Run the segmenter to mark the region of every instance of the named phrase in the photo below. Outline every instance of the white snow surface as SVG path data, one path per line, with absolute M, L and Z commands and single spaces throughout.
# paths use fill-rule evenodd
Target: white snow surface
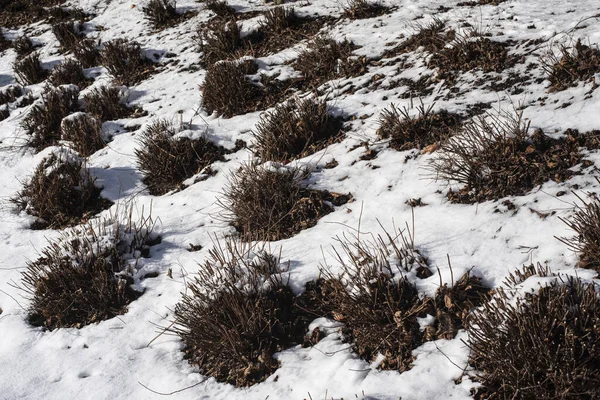
M 174 27 L 155 33 L 141 12 L 146 0 L 82 0 L 69 2 L 97 15 L 84 26 L 89 36 L 107 40 L 122 37 L 139 41 L 148 56 L 164 63 L 166 52 L 174 53 L 179 65 L 167 64 L 162 71 L 128 90 L 129 102 L 147 110 L 148 116 L 104 123 L 114 140 L 88 159 L 87 165 L 103 189 L 102 195 L 116 203 L 107 215 L 119 206 L 132 206 L 138 214 L 151 212 L 163 242 L 153 248 L 141 268 L 159 272 L 158 277 L 138 282 L 146 293 L 129 305 L 127 314 L 79 329 L 42 330 L 26 323 L 28 301 L 18 286 L 26 262 L 37 258 L 49 239 L 59 238 L 62 231 L 29 229 L 33 217 L 17 212 L 8 201 L 0 209 L 0 399 L 153 399 L 170 392 L 173 399 L 300 399 L 346 398 L 383 399 L 468 399 L 476 383 L 462 373 L 468 366 L 467 332 L 461 331 L 455 339 L 429 342 L 414 350 L 415 364 L 408 372 L 381 371 L 351 352 L 349 345 L 340 340 L 339 323 L 322 318 L 312 323 L 329 334 L 313 348 L 292 347 L 275 355 L 282 366 L 264 382 L 248 388 L 237 388 L 203 376 L 183 358 L 183 344 L 176 335 L 155 336 L 173 320 L 173 308 L 185 290 L 185 281 L 201 267 L 215 238 L 235 232 L 220 217 L 223 212 L 217 203 L 231 173 L 253 157 L 249 150 L 241 150 L 212 165 L 217 175 L 195 183 L 192 177 L 186 189 L 162 196 L 149 196 L 133 156 L 142 127 L 156 119 L 183 120 L 190 137 L 203 135 L 230 149 L 239 138 L 252 144 L 251 132 L 261 112 L 224 119 L 202 111 L 200 89 L 206 70 L 179 71 L 198 64 L 201 56 L 193 42 L 196 25 L 212 16 L 195 0 L 178 0 L 178 10 L 197 10 L 198 14 Z M 517 207 L 517 212 L 506 210 L 501 200 L 472 205 L 452 204 L 446 199 L 447 184 L 433 180 L 427 167 L 434 154 L 405 159 L 415 151 L 397 152 L 376 137 L 378 114 L 392 103 L 401 108 L 416 100 L 400 98 L 406 87 L 347 90 L 350 83 L 357 87 L 377 73 L 389 78 L 416 77 L 427 68 L 416 59 L 413 67 L 397 72 L 397 65 L 371 69 L 361 77 L 332 81 L 326 98 L 339 115 L 356 116 L 344 140 L 298 162 L 313 169 L 309 187 L 354 195 L 354 200 L 322 218 L 317 225 L 285 240 L 269 244 L 287 265 L 292 288 L 300 294 L 306 282 L 318 276 L 320 264 L 337 269 L 331 249 L 343 232 L 381 233 L 380 223 L 390 232 L 411 222 L 414 210 L 414 243 L 440 273 L 418 283 L 422 294 L 434 294 L 441 279 L 446 282 L 468 270 L 495 288 L 515 268 L 531 262 L 547 263 L 553 271 L 594 280 L 596 274 L 576 268 L 576 255 L 555 238 L 573 235 L 560 219 L 570 217 L 579 201 L 576 196 L 600 189 L 591 168 L 563 183 L 548 182 L 523 196 L 509 198 Z M 526 62 L 515 66 L 522 69 L 556 44 L 572 45 L 578 38 L 592 46 L 600 44 L 599 1 L 509 0 L 497 6 L 457 6 L 457 0 L 382 0 L 395 9 L 382 17 L 354 21 L 343 19 L 323 30 L 338 41 L 347 38 L 359 46 L 355 54 L 376 57 L 415 32 L 415 25 L 439 16 L 460 33 L 466 22 L 499 41 L 541 39 L 548 40 L 525 54 Z M 600 93 L 589 82 L 561 92 L 547 93 L 548 81 L 532 84 L 516 95 L 477 88 L 470 91 L 464 74 L 460 95 L 435 100 L 435 107 L 464 112 L 466 105 L 490 101 L 498 111 L 521 107 L 531 126 L 552 134 L 573 128 L 583 131 L 600 128 Z M 37 153 L 20 145 L 26 136 L 19 124 L 29 108 L 19 108 L 0 124 L 0 198 L 7 200 L 17 192 L 51 148 Z M 42 61 L 49 67 L 63 58 L 48 24 L 40 23 L 4 32 L 9 39 L 26 31 L 41 48 Z M 303 45 L 260 59 L 262 68 L 288 77 L 298 74 L 282 62 L 296 57 Z M 314 0 L 293 3 L 300 14 L 342 15 L 341 1 Z M 0 86 L 15 83 L 12 65 L 17 55 L 10 48 L 0 57 Z M 231 0 L 229 4 L 242 11 L 266 9 L 262 1 Z M 103 67 L 86 70 L 98 86 L 112 81 Z M 365 140 L 380 153 L 373 161 L 359 161 L 366 147 L 351 148 Z M 428 105 L 448 90 L 440 85 L 438 92 L 421 100 Z M 418 198 L 428 205 L 412 209 L 405 201 Z M 188 252 L 189 243 L 203 245 L 202 251 Z M 331 170 L 322 167 L 334 158 L 340 164 Z M 528 279 L 523 290 L 545 283 Z M 40 93 L 43 84 L 27 87 L 33 94 Z M 243 21 L 244 29 L 251 29 L 257 20 Z M 598 154 L 589 154 L 591 161 L 600 161 Z M 533 69 L 538 76 L 544 76 L 540 66 Z M 538 213 L 553 213 L 542 219 Z M 440 13 L 441 5 L 451 9 Z M 452 275 L 446 257 L 452 262 Z

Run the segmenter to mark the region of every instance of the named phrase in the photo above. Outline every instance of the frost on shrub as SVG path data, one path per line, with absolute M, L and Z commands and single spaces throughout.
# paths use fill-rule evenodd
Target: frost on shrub
M 42 160 L 32 176 L 24 185 L 22 189 L 11 201 L 21 210 L 35 217 L 37 221 L 34 226 L 38 228 L 58 228 L 74 224 L 100 211 L 108 206 L 110 202 L 100 197 L 101 188 L 95 186 L 95 180 L 84 165 L 82 159 L 75 153 L 66 149 L 58 149 Z
M 296 306 L 296 297 L 282 275 L 282 270 L 279 259 L 265 250 L 240 242 L 228 241 L 224 243 L 217 242 L 202 265 L 198 274 L 188 285 L 187 291 L 175 308 L 175 324 L 172 330 L 180 336 L 186 345 L 185 352 L 190 363 L 197 365 L 203 375 L 215 377 L 218 381 L 230 383 L 236 386 L 248 386 L 262 381 L 276 370 L 279 364 L 272 354 L 301 342 L 309 321 Z
M 139 221 L 133 221 L 130 213 L 122 216 L 112 216 L 108 218 L 92 221 L 82 226 L 68 230 L 59 239 L 50 242 L 37 260 L 29 262 L 22 278 L 22 283 L 31 303 L 28 311 L 30 324 L 52 330 L 58 328 L 83 326 L 105 320 L 126 312 L 128 304 L 142 294 L 131 286 L 140 279 L 140 257 L 148 257 L 150 246 L 157 243 L 160 238 L 152 233 L 154 223 L 151 217 L 141 217 Z

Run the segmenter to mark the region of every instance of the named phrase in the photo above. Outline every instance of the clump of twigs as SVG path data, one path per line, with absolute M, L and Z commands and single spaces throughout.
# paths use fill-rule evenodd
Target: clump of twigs
M 36 84 L 45 80 L 48 76 L 48 71 L 43 68 L 38 53 L 34 52 L 28 56 L 16 61 L 13 68 L 15 75 L 17 81 L 23 86 Z
M 371 18 L 382 15 L 388 12 L 389 8 L 385 6 L 380 3 L 367 0 L 349 0 L 347 4 L 343 7 L 344 11 L 343 15 L 350 19 L 362 19 Z
M 227 0 L 205 0 L 205 7 L 217 15 L 218 17 L 225 18 L 233 16 L 235 13 L 235 9 L 228 5 Z
M 128 86 L 137 84 L 148 76 L 153 68 L 152 62 L 143 56 L 141 46 L 137 42 L 124 39 L 116 39 L 105 43 L 101 52 L 101 60 L 106 68 L 119 84 Z
M 17 54 L 17 58 L 22 58 L 28 55 L 33 52 L 35 48 L 30 38 L 26 35 L 21 35 L 13 41 L 12 45 L 15 50 Z
M 577 235 L 570 238 L 560 238 L 560 240 L 579 255 L 580 262 L 580 266 L 584 268 L 589 268 L 600 271 L 600 203 L 597 199 L 587 202 L 580 198 L 580 200 L 583 204 L 577 207 L 575 213 L 568 219 L 562 219 Z
M 90 80 L 85 77 L 81 63 L 77 60 L 69 58 L 55 66 L 50 76 L 50 82 L 55 86 L 74 84 L 81 88 L 83 88 L 90 84 Z
M 426 148 L 433 146 L 437 147 L 451 136 L 452 132 L 460 124 L 461 116 L 442 110 L 435 112 L 433 110 L 433 104 L 427 107 L 423 104 L 417 107 L 418 115 L 412 116 L 407 108 L 399 110 L 392 104 L 389 109 L 382 110 L 379 122 L 379 128 L 377 133 L 381 139 L 390 139 L 390 147 L 400 151 L 416 148 L 420 150 Z
M 577 278 L 570 277 L 563 281 L 559 278 L 534 293 L 526 293 L 515 301 L 503 291 L 499 291 L 492 299 L 472 314 L 468 328 L 472 364 L 478 372 L 483 385 L 478 391 L 481 398 L 593 399 L 600 395 L 597 382 L 600 377 L 600 320 L 600 301 L 594 283 L 585 283 Z
M 176 0 L 150 0 L 146 6 L 142 7 L 146 20 L 147 18 L 155 29 L 161 29 L 174 24 L 179 20 L 180 16 L 176 10 Z
M 132 213 L 123 216 L 111 217 L 90 222 L 81 227 L 74 228 L 66 232 L 58 239 L 50 242 L 37 260 L 28 263 L 27 268 L 22 276 L 22 284 L 29 297 L 30 305 L 28 310 L 30 323 L 51 330 L 59 328 L 74 327 L 78 328 L 105 320 L 126 312 L 128 304 L 142 294 L 130 285 L 137 280 L 138 262 L 140 255 L 149 254 L 149 245 L 157 243 L 157 236 L 152 233 L 154 223 L 151 217 L 141 217 L 139 221 L 132 221 Z
M 102 123 L 91 115 L 86 113 L 79 112 L 71 115 L 63 119 L 61 123 L 61 139 L 70 142 L 70 146 L 81 155 L 85 157 L 89 156 L 104 147 L 106 143 L 102 133 Z
M 55 23 L 52 27 L 52 31 L 55 36 L 60 44 L 61 51 L 69 51 L 73 49 L 82 39 L 81 28 L 82 30 L 82 24 L 72 21 L 67 22 L 61 22 Z
M 186 345 L 186 355 L 191 363 L 198 366 L 202 374 L 239 387 L 249 386 L 262 381 L 276 370 L 280 364 L 273 357 L 274 353 L 302 342 L 308 322 L 301 309 L 296 306 L 296 297 L 282 276 L 283 271 L 278 258 L 263 249 L 241 242 L 228 241 L 224 243 L 216 242 L 208 258 L 192 281 L 187 286 L 188 290 L 175 308 L 175 326 L 170 329 L 180 336 Z
M 200 28 L 197 37 L 199 45 L 199 49 L 203 54 L 203 63 L 205 67 L 211 66 L 218 61 L 233 58 L 237 58 L 243 54 L 244 41 L 240 35 L 240 27 L 235 18 L 231 18 L 215 25 L 212 29 L 208 29 Z
M 17 84 L 6 86 L 0 91 L 0 104 L 3 104 L 15 102 L 19 97 L 23 95 L 23 87 Z
M 326 102 L 309 98 L 304 100 L 294 99 L 286 103 L 282 103 L 276 106 L 273 111 L 264 113 L 257 124 L 253 134 L 256 141 L 256 152 L 263 162 L 268 161 L 287 162 L 296 157 L 302 157 L 313 153 L 326 146 L 339 135 L 342 124 L 342 118 L 332 116 Z
M 39 151 L 49 146 L 56 144 L 60 137 L 60 125 L 63 118 L 79 109 L 78 97 L 79 91 L 75 86 L 62 86 L 57 88 L 46 87 L 40 101 L 32 107 L 31 111 L 26 115 L 22 122 L 22 126 L 30 136 L 28 144 Z
M 85 95 L 83 99 L 85 110 L 97 118 L 101 121 L 110 121 L 126 117 L 130 114 L 130 110 L 124 105 L 123 98 L 123 93 L 120 88 L 112 86 L 100 86 L 102 87 L 95 88 Z
M 22 189 L 11 201 L 21 210 L 37 218 L 34 228 L 60 228 L 75 224 L 102 210 L 110 203 L 100 197 L 101 188 L 97 187 L 94 179 L 84 165 L 83 160 L 74 153 L 65 149 L 60 149 L 43 159 L 36 169 L 33 175 L 24 185 Z
M 564 90 L 575 85 L 580 81 L 588 81 L 593 79 L 594 75 L 600 71 L 600 50 L 582 44 L 579 38 L 574 47 L 570 49 L 564 45 L 559 48 L 560 54 L 556 56 L 555 52 L 551 52 L 541 59 L 543 67 L 548 76 L 550 83 L 549 91 L 559 91 Z
M 447 24 L 444 20 L 434 17 L 432 21 L 424 26 L 420 24 L 416 26 L 416 33 L 398 45 L 386 52 L 386 56 L 391 56 L 408 52 L 415 51 L 420 48 L 430 53 L 436 53 L 440 51 L 450 42 L 455 39 L 455 32 L 452 30 L 446 31 Z
M 139 169 L 144 176 L 143 180 L 152 195 L 161 195 L 181 187 L 184 180 L 200 172 L 215 161 L 223 159 L 224 149 L 217 146 L 207 139 L 202 137 L 193 139 L 185 136 L 178 136 L 178 130 L 172 123 L 166 120 L 157 120 L 146 127 L 139 141 L 140 146 L 135 152 Z
M 75 45 L 71 50 L 73 55 L 81 64 L 85 68 L 89 68 L 93 67 L 98 66 L 100 62 L 101 54 L 97 47 L 96 41 L 89 39 L 83 39 L 78 42 Z

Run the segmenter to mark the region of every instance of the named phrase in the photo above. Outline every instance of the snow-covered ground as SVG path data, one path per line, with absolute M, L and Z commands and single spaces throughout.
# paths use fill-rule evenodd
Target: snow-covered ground
M 79 0 L 70 3 L 97 16 L 85 24 L 88 35 L 105 41 L 120 37 L 137 40 L 148 55 L 174 53 L 178 64 L 169 63 L 158 73 L 129 90 L 129 101 L 147 111 L 147 117 L 105 123 L 104 129 L 115 136 L 108 146 L 89 157 L 88 166 L 104 189 L 102 195 L 120 206 L 131 205 L 138 211 L 151 212 L 163 242 L 151 249 L 151 257 L 142 261 L 145 271 L 159 271 L 158 277 L 139 282 L 146 293 L 130 304 L 125 315 L 85 327 L 47 331 L 28 325 L 26 317 L 27 301 L 18 286 L 26 261 L 35 259 L 50 239 L 60 237 L 61 231 L 29 229 L 33 218 L 17 211 L 7 201 L 0 210 L 0 399 L 147 399 L 164 397 L 152 391 L 171 394 L 176 399 L 320 399 L 324 398 L 407 399 L 468 399 L 475 382 L 463 375 L 468 356 L 465 331 L 452 340 L 428 342 L 416 349 L 414 366 L 407 372 L 380 371 L 351 352 L 341 340 L 336 321 L 314 320 L 330 334 L 313 348 L 291 348 L 276 355 L 282 366 L 264 382 L 242 390 L 201 376 L 183 357 L 183 345 L 177 336 L 163 335 L 153 341 L 160 329 L 172 322 L 174 307 L 185 290 L 185 280 L 199 269 L 215 239 L 235 232 L 220 217 L 223 211 L 216 202 L 226 186 L 229 174 L 253 156 L 247 148 L 226 156 L 226 161 L 213 164 L 216 175 L 179 191 L 158 197 L 147 194 L 134 154 L 142 127 L 158 118 L 188 122 L 195 133 L 205 133 L 219 144 L 231 149 L 238 138 L 252 143 L 251 131 L 261 113 L 257 112 L 226 119 L 206 114 L 201 108 L 201 90 L 206 70 L 184 68 L 198 65 L 201 55 L 193 44 L 196 26 L 213 15 L 194 0 L 178 0 L 178 10 L 198 10 L 198 14 L 174 27 L 155 33 L 141 12 L 146 0 Z M 593 278 L 593 274 L 575 268 L 577 257 L 555 238 L 573 235 L 560 218 L 570 217 L 579 194 L 600 190 L 593 167 L 563 183 L 547 182 L 524 196 L 509 198 L 517 209 L 508 211 L 501 200 L 472 205 L 454 204 L 447 201 L 445 183 L 433 180 L 427 167 L 434 154 L 414 155 L 415 151 L 397 152 L 376 137 L 379 113 L 391 104 L 409 107 L 417 100 L 403 97 L 407 87 L 361 87 L 379 73 L 388 80 L 400 77 L 414 78 L 427 69 L 415 52 L 413 66 L 398 72 L 398 65 L 372 67 L 362 76 L 330 82 L 326 97 L 339 115 L 356 116 L 344 140 L 299 161 L 315 169 L 310 178 L 310 187 L 354 195 L 354 201 L 340 207 L 294 237 L 271 244 L 288 264 L 292 287 L 299 293 L 306 282 L 317 277 L 322 263 L 336 268 L 331 250 L 336 237 L 360 225 L 361 232 L 381 233 L 380 223 L 389 230 L 411 221 L 414 210 L 415 244 L 447 283 L 451 281 L 447 257 L 451 259 L 454 277 L 470 269 L 488 285 L 497 287 L 514 268 L 533 262 L 547 263 L 553 271 Z M 518 72 L 534 61 L 533 75 L 544 78 L 538 57 L 562 44 L 573 45 L 579 38 L 591 47 L 600 45 L 599 1 L 509 0 L 496 6 L 457 6 L 455 0 L 383 0 L 395 9 L 383 16 L 360 20 L 341 19 L 323 30 L 338 41 L 347 38 L 359 46 L 355 54 L 377 57 L 415 32 L 416 23 L 426 24 L 436 17 L 446 20 L 449 27 L 462 32 L 466 23 L 500 41 L 545 40 L 536 47 L 512 48 L 526 60 L 514 67 Z M 589 81 L 564 91 L 548 93 L 548 80 L 533 81 L 518 95 L 469 86 L 477 72 L 464 74 L 459 83 L 460 93 L 451 97 L 441 83 L 431 95 L 421 99 L 424 104 L 464 113 L 469 105 L 488 101 L 496 111 L 520 108 L 533 127 L 557 135 L 569 128 L 587 131 L 600 128 L 600 94 Z M 7 200 L 19 190 L 51 148 L 38 152 L 17 146 L 26 135 L 19 123 L 27 111 L 21 107 L 0 123 L 0 198 Z M 39 23 L 16 30 L 4 30 L 9 39 L 25 31 L 40 45 L 42 60 L 50 65 L 63 57 L 48 24 Z M 343 1 L 315 0 L 292 3 L 300 15 L 342 15 Z M 291 69 L 282 62 L 295 58 L 303 45 L 260 59 L 262 68 L 289 76 Z M 0 84 L 14 83 L 12 65 L 17 55 L 10 48 L 0 57 Z M 262 1 L 231 0 L 230 5 L 244 11 L 266 9 Z M 111 76 L 101 67 L 86 71 L 95 78 L 92 88 L 110 82 Z M 432 295 L 440 283 L 436 275 L 420 282 L 419 291 Z M 379 153 L 374 160 L 359 160 L 366 140 Z M 420 198 L 426 206 L 411 209 L 406 200 Z M 243 22 L 244 31 L 254 28 L 259 17 Z M 189 243 L 204 246 L 199 252 L 188 252 Z M 322 168 L 334 158 L 339 164 L 334 169 Z M 599 154 L 589 154 L 587 158 L 600 163 Z M 130 133 L 119 127 L 140 125 Z M 27 89 L 39 94 L 42 84 Z M 349 83 L 361 89 L 346 90 Z

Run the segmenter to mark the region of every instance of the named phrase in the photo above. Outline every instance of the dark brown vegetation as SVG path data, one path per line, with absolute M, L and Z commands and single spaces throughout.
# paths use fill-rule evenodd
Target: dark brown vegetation
M 44 92 L 41 96 L 41 102 L 35 105 L 22 121 L 22 125 L 30 136 L 29 145 L 39 151 L 51 145 L 55 145 L 60 138 L 60 126 L 63 118 L 79 109 L 78 98 L 79 91 L 73 87 L 62 87 L 56 88 L 46 87 Z
M 149 245 L 156 243 L 156 237 L 151 232 L 153 225 L 151 218 L 142 218 L 139 222 L 131 221 L 130 215 L 128 220 L 121 221 L 103 220 L 70 230 L 59 239 L 51 242 L 38 259 L 28 263 L 27 268 L 22 277 L 22 283 L 31 303 L 28 310 L 30 323 L 51 330 L 58 328 L 73 327 L 77 328 L 111 318 L 127 311 L 127 305 L 141 295 L 129 286 L 133 282 L 131 262 L 135 262 L 138 253 L 147 254 Z
M 233 16 L 235 14 L 235 10 L 229 6 L 226 0 L 205 0 L 205 4 L 206 8 L 213 12 L 219 17 L 224 18 Z
M 95 88 L 85 95 L 83 99 L 84 106 L 86 111 L 94 116 L 101 121 L 108 121 L 123 118 L 130 114 L 130 110 L 123 104 L 121 91 L 119 88 L 111 86 L 104 86 Z
M 542 59 L 542 65 L 546 73 L 551 84 L 549 91 L 555 91 L 564 90 L 575 85 L 580 81 L 588 81 L 593 80 L 594 75 L 600 71 L 600 51 L 596 48 L 583 45 L 579 39 L 572 50 L 564 46 L 560 47 L 560 56 L 551 53 Z
M 2 0 L 0 3 L 0 26 L 11 28 L 15 28 L 21 25 L 28 24 L 41 20 L 47 17 L 48 13 L 44 7 L 52 6 L 57 4 L 57 1 L 49 0 Z
M 17 81 L 24 86 L 40 83 L 48 77 L 48 71 L 43 68 L 40 61 L 39 54 L 34 52 L 28 56 L 16 61 L 13 68 L 15 75 Z
M 399 151 L 409 150 L 415 148 L 420 150 L 429 146 L 436 145 L 447 140 L 460 123 L 462 118 L 456 114 L 450 113 L 445 110 L 441 110 L 437 112 L 433 112 L 433 105 L 426 107 L 422 104 L 417 107 L 419 113 L 415 116 L 410 116 L 408 109 L 399 110 L 392 104 L 389 109 L 382 110 L 379 122 L 379 128 L 377 132 L 380 138 L 390 140 L 390 147 Z
M 343 15 L 348 18 L 353 19 L 362 19 L 371 18 L 382 15 L 388 12 L 389 8 L 375 1 L 363 0 L 348 0 L 348 3 L 344 7 L 344 11 Z
M 148 76 L 153 71 L 153 63 L 143 56 L 141 47 L 137 42 L 124 39 L 116 39 L 105 43 L 101 52 L 101 57 L 102 63 L 119 84 L 128 86 L 137 84 Z
M 52 27 L 52 31 L 55 36 L 60 44 L 61 52 L 70 51 L 81 41 L 83 36 L 80 32 L 82 25 L 73 21 L 66 22 L 61 22 L 55 23 Z
M 85 157 L 89 156 L 105 146 L 105 142 L 102 135 L 102 123 L 89 114 L 83 113 L 77 113 L 63 119 L 61 125 L 61 139 L 70 142 L 73 149 L 81 155 Z
M 98 66 L 100 62 L 101 54 L 97 47 L 96 42 L 91 39 L 81 39 L 72 49 L 72 53 L 75 58 L 81 63 L 84 68 L 89 68 L 93 67 Z
M 253 133 L 256 143 L 256 151 L 262 162 L 269 161 L 288 162 L 294 158 L 309 155 L 325 147 L 339 137 L 342 124 L 342 118 L 332 116 L 326 102 L 309 98 L 304 100 L 296 99 L 278 105 L 271 111 L 263 114 Z
M 21 35 L 13 41 L 13 47 L 17 54 L 17 58 L 22 58 L 30 54 L 34 50 L 34 46 L 30 38 L 26 35 Z
M 479 372 L 483 386 L 479 389 L 478 398 L 501 399 L 511 398 L 562 399 L 593 399 L 600 396 L 600 391 L 597 383 L 600 378 L 600 324 L 598 320 L 600 313 L 600 302 L 594 283 L 585 283 L 577 278 L 569 277 L 564 282 L 558 281 L 540 289 L 537 293 L 527 293 L 514 304 L 502 290 L 471 315 L 468 328 L 472 364 Z
M 92 82 L 86 78 L 83 71 L 83 68 L 80 62 L 72 58 L 68 58 L 61 62 L 61 63 L 54 67 L 50 76 L 50 82 L 55 86 L 72 84 L 77 85 L 81 90 Z
M 244 42 L 240 36 L 240 28 L 235 17 L 218 23 L 211 29 L 207 29 L 200 27 L 198 33 L 197 38 L 199 45 L 199 49 L 203 54 L 203 65 L 207 67 L 212 65 L 219 60 L 234 59 L 244 54 L 243 48 Z
M 23 90 L 22 86 L 15 84 L 4 87 L 0 92 L 0 104 L 12 103 L 17 100 L 17 98 L 23 95 Z
M 73 153 L 61 151 L 44 158 L 29 181 L 25 183 L 23 188 L 11 201 L 21 210 L 37 218 L 34 228 L 59 228 L 75 224 L 100 211 L 111 203 L 100 197 L 101 189 L 95 186 L 95 181 L 84 166 L 82 160 Z
M 272 357 L 274 353 L 302 342 L 309 321 L 296 305 L 297 298 L 280 275 L 281 269 L 277 258 L 263 250 L 252 249 L 249 245 L 229 241 L 224 245 L 219 243 L 210 251 L 208 260 L 202 265 L 198 274 L 188 285 L 189 289 L 175 308 L 175 324 L 172 330 L 180 336 L 186 345 L 187 359 L 200 368 L 200 373 L 240 387 L 248 386 L 262 381 L 278 368 L 279 362 Z
M 187 137 L 176 137 L 178 131 L 171 122 L 164 120 L 157 120 L 146 127 L 139 141 L 139 148 L 135 150 L 139 170 L 144 176 L 143 180 L 152 195 L 161 195 L 181 187 L 184 180 L 200 172 L 215 161 L 223 159 L 224 149 L 215 145 L 207 139 L 203 138 L 191 139 Z
M 176 0 L 150 0 L 146 6 L 142 7 L 146 20 L 147 18 L 155 29 L 161 29 L 177 23 L 180 17 L 176 10 Z
M 462 125 L 454 137 L 442 144 L 442 150 L 432 162 L 432 168 L 436 178 L 465 185 L 460 191 L 451 191 L 447 194 L 452 201 L 468 203 L 499 199 L 503 197 L 523 195 L 534 187 L 550 180 L 560 182 L 567 179 L 575 173 L 569 169 L 583 160 L 579 148 L 585 141 L 585 137 L 571 130 L 564 138 L 554 139 L 537 130 L 530 136 L 528 127 L 521 119 L 521 114 L 512 115 L 508 114 L 494 115 L 489 114 L 478 116 Z
M 584 205 L 578 206 L 574 214 L 571 218 L 563 220 L 577 235 L 570 238 L 559 238 L 562 242 L 568 245 L 570 249 L 578 253 L 581 267 L 588 268 L 600 271 L 600 203 L 596 198 L 590 202 L 586 202 L 580 199 Z
M 228 186 L 220 203 L 227 213 L 224 217 L 230 223 L 248 240 L 278 240 L 290 237 L 304 229 L 314 226 L 321 217 L 333 211 L 333 207 L 328 202 L 333 200 L 331 193 L 307 189 L 302 185 L 302 181 L 306 176 L 304 172 L 297 168 L 272 168 L 249 164 L 232 174 Z
M 392 49 L 387 51 L 385 56 L 388 57 L 408 52 L 415 51 L 420 48 L 430 53 L 436 53 L 442 50 L 446 45 L 448 43 L 455 39 L 455 32 L 452 30 L 446 32 L 446 22 L 435 17 L 428 25 L 416 25 L 417 33 L 416 33 Z

